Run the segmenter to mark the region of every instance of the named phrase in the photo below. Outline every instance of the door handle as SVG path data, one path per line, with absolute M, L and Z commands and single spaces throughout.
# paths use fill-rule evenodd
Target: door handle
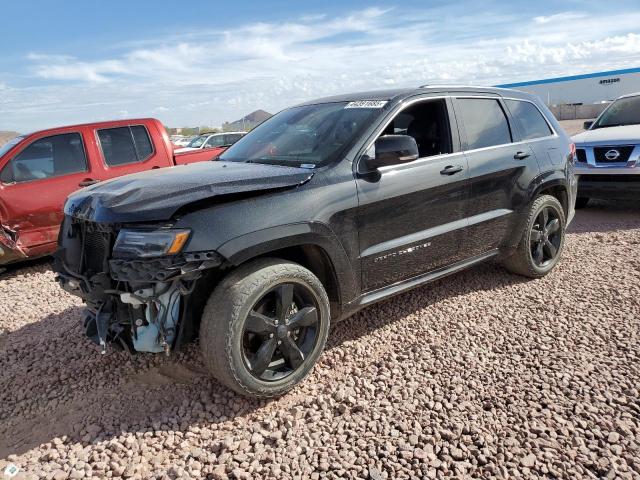
M 518 160 L 522 160 L 527 158 L 531 155 L 530 154 L 522 151 L 518 151 L 514 156 L 514 159 Z
M 447 166 L 442 170 L 439 172 L 443 175 L 452 175 L 461 172 L 464 168 L 460 165 L 450 165 L 448 166 Z
M 84 187 L 89 186 L 95 184 L 99 182 L 99 180 L 88 178 L 86 179 L 85 179 L 78 184 L 80 187 Z

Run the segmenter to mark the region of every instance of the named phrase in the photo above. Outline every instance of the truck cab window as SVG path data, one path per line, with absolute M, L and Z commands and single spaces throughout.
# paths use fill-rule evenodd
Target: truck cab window
M 87 167 L 86 157 L 80 133 L 69 133 L 42 138 L 35 141 L 28 146 L 8 163 L 0 174 L 0 180 L 4 183 L 19 183 L 43 179 L 86 171 Z
M 153 147 L 146 128 L 141 125 L 120 127 L 98 130 L 98 136 L 100 145 L 106 165 L 111 166 L 116 166 L 139 162 L 143 162 L 153 155 Z
M 452 153 L 452 144 L 446 105 L 445 100 L 430 100 L 413 105 L 400 112 L 384 130 L 383 135 L 391 134 L 412 136 L 416 140 L 421 158 L 437 155 Z

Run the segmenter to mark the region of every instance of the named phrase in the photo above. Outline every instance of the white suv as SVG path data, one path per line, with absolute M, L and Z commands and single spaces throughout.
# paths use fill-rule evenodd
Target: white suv
M 210 148 L 223 147 L 228 147 L 244 136 L 247 132 L 226 132 L 222 133 L 205 134 L 195 137 L 186 147 L 175 150 L 175 153 L 180 153 Z
M 594 121 L 585 122 L 586 131 L 571 137 L 576 145 L 577 160 L 574 173 L 579 176 L 578 196 L 575 208 L 582 208 L 586 206 L 590 198 L 640 198 L 640 92 L 619 97 Z

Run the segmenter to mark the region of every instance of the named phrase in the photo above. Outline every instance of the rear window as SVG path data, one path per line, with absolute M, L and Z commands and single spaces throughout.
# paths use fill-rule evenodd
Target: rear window
M 535 105 L 529 102 L 516 100 L 506 100 L 507 107 L 520 124 L 522 132 L 522 140 L 527 140 L 549 136 L 553 133 L 544 117 Z
M 458 100 L 458 104 L 463 123 L 465 128 L 467 140 L 467 150 L 476 149 L 511 143 L 512 139 L 510 130 L 507 118 L 498 100 L 490 99 L 478 99 L 464 98 Z
M 143 162 L 153 155 L 153 147 L 146 127 L 139 125 L 134 126 L 119 127 L 99 130 L 98 135 L 99 140 L 105 162 L 108 166 L 116 166 L 139 162 Z
M 56 177 L 86 171 L 87 165 L 85 153 L 81 135 L 77 133 L 68 133 L 41 138 L 30 144 L 10 161 L 0 173 L 0 180 L 4 183 L 19 183 Z

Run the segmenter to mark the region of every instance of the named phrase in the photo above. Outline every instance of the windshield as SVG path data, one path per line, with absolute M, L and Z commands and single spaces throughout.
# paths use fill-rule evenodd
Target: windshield
M 187 147 L 192 148 L 200 148 L 206 140 L 208 137 L 207 135 L 203 135 L 195 138 L 188 143 Z
M 0 157 L 1 157 L 6 153 L 14 146 L 24 139 L 21 135 L 10 140 L 5 144 L 1 146 L 0 147 Z
M 377 106 L 362 106 L 362 102 L 337 102 L 296 107 L 282 111 L 266 121 L 239 140 L 221 156 L 219 160 L 255 163 L 263 163 L 312 168 L 328 164 L 334 161 L 348 149 L 369 124 L 382 113 L 382 106 L 387 102 L 370 102 Z
M 623 98 L 615 101 L 606 109 L 591 129 L 619 126 L 628 125 L 635 125 L 640 124 L 640 96 L 635 96 L 633 97 Z

